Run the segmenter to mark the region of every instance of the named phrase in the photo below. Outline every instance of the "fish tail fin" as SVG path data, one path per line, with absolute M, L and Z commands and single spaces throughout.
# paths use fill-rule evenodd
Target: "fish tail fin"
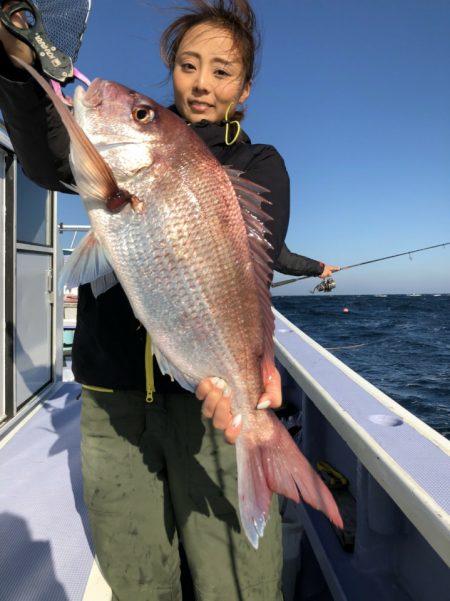
M 266 523 L 269 516 L 272 492 L 285 496 L 296 502 L 304 501 L 322 512 L 339 528 L 343 528 L 343 522 L 332 494 L 297 446 L 289 433 L 274 414 L 268 411 L 264 413 L 265 417 L 260 419 L 268 419 L 267 428 L 264 428 L 264 439 L 257 440 L 254 432 L 248 433 L 242 432 L 236 443 L 238 470 L 238 483 L 240 511 L 242 526 L 250 542 L 256 550 L 260 538 L 263 534 Z

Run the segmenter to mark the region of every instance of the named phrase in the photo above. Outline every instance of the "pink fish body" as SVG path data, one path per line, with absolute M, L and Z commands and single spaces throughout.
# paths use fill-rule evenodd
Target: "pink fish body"
M 236 443 L 240 516 L 244 531 L 255 549 L 264 531 L 273 491 L 298 501 L 302 499 L 323 512 L 340 528 L 343 524 L 332 495 L 301 453 L 287 431 L 271 411 L 256 410 L 255 406 L 274 367 L 273 346 L 273 321 L 269 289 L 270 270 L 267 264 L 264 218 L 258 186 L 246 182 L 220 165 L 200 138 L 178 117 L 152 100 L 113 82 L 95 80 L 86 93 L 79 87 L 74 96 L 75 122 L 64 106 L 56 105 L 71 136 L 71 164 L 78 190 L 84 201 L 94 232 L 73 256 L 68 286 L 90 281 L 113 270 L 124 289 L 137 317 L 151 335 L 152 346 L 162 371 L 170 374 L 192 392 L 202 378 L 216 376 L 226 381 L 231 388 L 233 414 L 242 414 L 243 429 Z

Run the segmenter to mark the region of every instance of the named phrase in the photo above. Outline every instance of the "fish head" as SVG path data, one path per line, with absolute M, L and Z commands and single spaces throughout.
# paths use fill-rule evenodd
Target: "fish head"
M 75 91 L 73 102 L 75 120 L 82 129 L 104 160 L 110 165 L 119 184 L 126 185 L 127 180 L 134 178 L 137 173 L 151 168 L 170 152 L 170 139 L 174 138 L 172 128 L 167 126 L 165 116 L 169 111 L 150 98 L 117 83 L 101 79 L 95 79 L 86 91 L 80 85 Z M 161 145 L 164 139 L 165 152 L 161 154 Z M 180 125 L 186 127 L 179 119 Z M 167 129 L 171 135 L 167 136 Z
M 73 114 L 68 109 L 49 84 L 35 69 L 18 58 L 14 58 L 15 63 L 28 71 L 50 97 L 68 133 L 70 140 L 70 160 L 76 185 L 65 184 L 80 194 L 88 208 L 104 206 L 111 212 L 117 212 L 128 205 L 142 213 L 145 194 L 145 185 L 158 180 L 158 176 L 170 174 L 184 167 L 182 157 L 189 157 L 191 164 L 199 159 L 200 154 L 209 153 L 207 146 L 195 135 L 181 118 L 155 101 L 118 83 L 100 79 L 94 80 L 86 92 L 82 87 L 76 88 L 73 99 Z

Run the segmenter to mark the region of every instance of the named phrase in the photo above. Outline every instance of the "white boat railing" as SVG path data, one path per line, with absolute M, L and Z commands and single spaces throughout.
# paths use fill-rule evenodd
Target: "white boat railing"
M 417 572 L 427 556 L 438 565 L 437 574 L 442 575 L 445 567 L 450 591 L 450 489 L 448 482 L 450 473 L 450 442 L 355 372 L 297 328 L 276 310 L 276 354 L 285 380 L 291 378 L 293 402 L 302 410 L 302 448 L 312 463 L 325 458 L 350 480 L 350 491 L 356 501 L 356 528 L 355 547 L 351 559 L 341 560 L 358 573 L 380 570 L 398 572 L 407 552 L 412 558 L 412 573 L 408 575 L 397 573 L 396 577 L 406 591 L 411 590 L 411 599 L 437 598 L 414 590 L 414 555 L 420 548 Z M 330 559 L 326 541 L 315 533 L 315 518 L 310 520 L 308 510 L 301 506 L 302 519 L 306 520 L 306 530 L 318 556 L 324 558 L 321 565 L 335 599 L 348 599 L 341 589 L 342 575 Z M 373 563 L 373 554 L 377 548 L 378 556 Z

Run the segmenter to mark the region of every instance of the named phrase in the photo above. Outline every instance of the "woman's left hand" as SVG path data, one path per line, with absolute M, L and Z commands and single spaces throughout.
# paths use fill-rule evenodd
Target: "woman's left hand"
M 231 401 L 232 398 L 231 391 L 225 381 L 219 378 L 210 377 L 202 380 L 199 384 L 196 390 L 196 396 L 199 400 L 203 401 L 202 412 L 205 417 L 211 418 L 214 427 L 224 431 L 224 437 L 227 442 L 231 444 L 235 443 L 240 433 L 242 426 L 242 416 L 239 414 L 233 416 L 232 412 Z M 271 374 L 271 378 L 265 385 L 264 391 L 258 400 L 257 409 L 274 409 L 280 407 L 282 401 L 281 394 L 281 378 L 278 370 L 274 369 Z
M 336 266 L 328 265 L 324 265 L 324 268 L 322 272 L 319 276 L 320 278 L 324 279 L 329 277 L 335 272 L 340 270 L 340 267 Z

